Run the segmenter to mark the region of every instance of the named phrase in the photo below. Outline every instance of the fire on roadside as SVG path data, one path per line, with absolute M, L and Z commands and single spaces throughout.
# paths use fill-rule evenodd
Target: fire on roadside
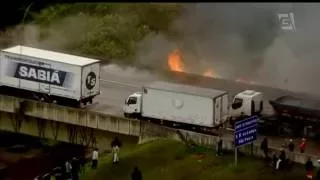
M 214 70 L 209 69 L 203 73 L 203 76 L 215 78 L 217 77 L 216 72 L 215 74 Z
M 183 72 L 187 72 L 186 71 L 185 65 L 183 59 L 183 55 L 180 50 L 175 50 L 170 53 L 169 52 L 168 59 L 168 66 L 171 71 Z M 216 72 L 212 69 L 207 69 L 203 74 L 203 76 L 209 77 L 213 77 L 213 78 L 217 77 Z
M 185 72 L 184 71 L 184 65 L 181 52 L 179 50 L 175 50 L 169 54 L 168 59 L 168 65 L 171 71 Z
M 168 64 L 168 66 L 171 71 L 182 72 L 187 72 L 187 70 L 183 59 L 183 55 L 181 51 L 177 49 L 169 53 L 167 62 Z M 206 69 L 202 74 L 203 76 L 208 77 L 215 78 L 219 77 L 215 70 L 212 68 L 208 69 Z M 258 83 L 254 81 L 250 81 L 244 78 L 239 78 L 235 81 L 238 82 L 250 84 L 258 84 Z

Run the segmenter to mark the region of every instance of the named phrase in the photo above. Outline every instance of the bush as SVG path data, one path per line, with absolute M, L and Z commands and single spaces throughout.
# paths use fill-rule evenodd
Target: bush
M 84 54 L 102 58 L 108 60 L 122 60 L 118 63 L 134 63 L 135 59 L 137 42 L 141 41 L 147 34 L 152 33 L 169 33 L 171 22 L 178 16 L 182 6 L 174 3 L 125 3 L 121 4 L 115 3 L 77 3 L 73 4 L 62 4 L 54 5 L 44 9 L 37 14 L 33 14 L 34 23 L 40 26 L 40 43 L 47 41 L 56 33 L 65 35 L 63 43 L 53 43 L 62 50 L 71 51 L 80 54 Z M 61 23 L 65 18 L 72 17 L 83 18 L 78 22 Z M 75 26 L 80 26 L 79 23 L 85 23 L 84 27 L 75 29 Z M 57 41 L 56 37 L 48 41 Z M 70 38 L 75 35 L 78 38 Z M 78 35 L 76 31 L 81 31 Z M 84 33 L 82 30 L 86 28 Z

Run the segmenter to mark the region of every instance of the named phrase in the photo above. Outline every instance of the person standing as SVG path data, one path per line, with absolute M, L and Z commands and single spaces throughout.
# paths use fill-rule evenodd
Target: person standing
M 305 152 L 306 146 L 306 140 L 304 137 L 301 141 L 300 145 L 299 146 L 300 152 L 303 153 Z
M 72 167 L 72 179 L 74 180 L 78 180 L 80 166 L 79 164 L 79 160 L 75 157 L 74 156 L 71 163 Z
M 113 141 L 112 140 L 111 144 L 113 155 L 113 164 L 117 164 L 119 161 L 119 154 L 120 148 L 122 144 L 118 138 L 119 137 L 115 137 Z
M 261 143 L 260 148 L 263 152 L 264 154 L 264 158 L 266 158 L 267 160 L 268 156 L 268 148 L 269 150 L 268 145 L 268 140 L 266 136 Z
M 310 156 L 305 164 L 306 176 L 308 180 L 312 180 L 313 178 L 313 174 L 314 166 L 312 162 Z
M 283 166 L 282 166 L 284 161 L 286 160 L 286 154 L 284 149 L 281 149 L 279 157 L 277 162 L 276 167 L 277 170 L 281 170 Z
M 98 155 L 99 156 L 98 148 L 95 148 L 92 154 L 92 167 L 93 169 L 97 169 L 98 163 L 98 157 L 99 159 Z
M 71 176 L 72 167 L 71 163 L 68 161 L 66 161 L 65 164 L 65 179 L 67 180 L 71 180 L 72 174 Z
M 271 164 L 271 165 L 274 171 L 275 169 L 276 171 L 276 167 L 278 159 L 278 158 L 276 153 L 273 153 Z
M 131 175 L 131 179 L 134 180 L 142 180 L 142 174 L 138 167 L 136 166 L 135 166 L 133 171 Z
M 294 146 L 293 139 L 290 139 L 289 141 L 288 148 L 290 152 L 294 152 L 295 144 Z

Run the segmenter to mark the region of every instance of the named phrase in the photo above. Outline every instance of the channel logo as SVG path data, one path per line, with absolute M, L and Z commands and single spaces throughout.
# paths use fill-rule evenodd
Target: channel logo
M 287 31 L 296 31 L 296 29 L 294 17 L 294 13 L 292 12 L 288 13 L 279 13 L 278 16 L 278 21 L 279 19 L 281 29 Z

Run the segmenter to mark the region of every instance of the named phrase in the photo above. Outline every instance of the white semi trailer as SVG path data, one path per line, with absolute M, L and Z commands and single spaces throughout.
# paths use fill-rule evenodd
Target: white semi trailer
M 229 118 L 244 115 L 250 116 L 254 114 L 259 114 L 262 110 L 262 93 L 249 90 L 244 91 L 238 94 L 233 98 L 231 111 L 229 107 L 229 98 L 228 92 L 214 89 L 201 88 L 187 85 L 164 82 L 159 81 L 143 87 L 142 92 L 137 92 L 129 96 L 126 100 L 123 109 L 125 117 L 133 117 L 141 119 L 145 119 L 163 124 L 169 123 L 175 126 L 191 127 L 206 131 L 210 129 L 218 127 L 225 123 Z
M 0 56 L 0 80 L 1 84 L 0 89 L 10 94 L 15 92 L 15 95 L 26 97 L 30 97 L 31 96 L 44 101 L 61 103 L 62 102 L 72 105 L 77 105 L 91 103 L 93 98 L 100 93 L 100 86 L 99 82 L 100 72 L 100 62 L 99 60 L 50 51 L 23 46 L 15 46 L 13 47 L 2 50 Z

